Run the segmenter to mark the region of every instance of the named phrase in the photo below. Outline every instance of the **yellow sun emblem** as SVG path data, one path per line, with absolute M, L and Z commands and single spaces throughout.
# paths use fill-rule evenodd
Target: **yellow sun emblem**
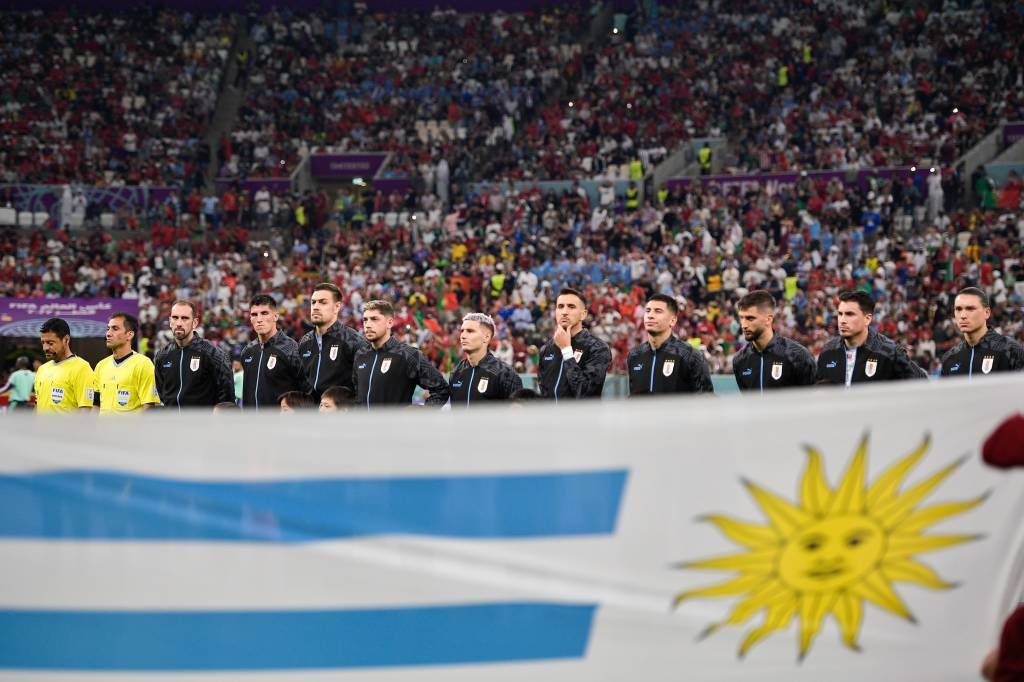
M 795 616 L 799 621 L 799 656 L 802 661 L 829 613 L 837 620 L 845 645 L 856 651 L 865 600 L 914 623 L 914 617 L 892 586 L 896 582 L 907 582 L 938 590 L 954 587 L 912 556 L 977 539 L 980 535 L 926 535 L 923 531 L 938 522 L 978 506 L 987 495 L 969 501 L 940 503 L 918 509 L 918 505 L 965 461 L 958 460 L 904 491 L 900 488 L 913 467 L 922 459 L 931 444 L 928 434 L 914 451 L 891 466 L 868 485 L 866 480 L 867 440 L 865 433 L 843 479 L 834 491 L 827 484 L 820 451 L 806 445 L 808 460 L 799 490 L 800 504 L 794 504 L 746 480 L 742 481 L 770 523 L 764 526 L 717 515 L 703 516 L 730 540 L 748 549 L 741 553 L 676 564 L 680 568 L 731 571 L 739 574 L 726 582 L 676 595 L 674 607 L 687 599 L 744 596 L 723 621 L 710 625 L 701 633 L 701 639 L 727 625 L 741 625 L 763 610 L 763 624 L 749 631 L 738 649 L 741 658 L 760 640 L 787 627 Z

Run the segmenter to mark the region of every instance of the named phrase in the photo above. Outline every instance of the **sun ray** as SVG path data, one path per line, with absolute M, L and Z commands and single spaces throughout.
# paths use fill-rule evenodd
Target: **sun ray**
M 834 493 L 828 515 L 833 516 L 863 513 L 866 502 L 865 480 L 868 439 L 866 432 L 862 437 L 854 456 L 839 486 Z
M 889 582 L 910 582 L 934 589 L 949 589 L 955 586 L 939 577 L 937 573 L 925 565 L 910 559 L 899 559 L 884 561 L 880 568 Z
M 752 646 L 765 637 L 776 631 L 786 629 L 796 610 L 797 602 L 795 596 L 785 602 L 773 605 L 767 612 L 764 622 L 761 626 L 749 632 L 742 643 L 739 650 L 739 657 L 743 658 Z
M 764 576 L 748 574 L 739 576 L 724 582 L 709 586 L 679 593 L 674 599 L 673 609 L 685 600 L 695 598 L 726 597 L 753 591 L 766 580 Z
M 873 515 L 882 522 L 887 529 L 896 528 L 903 519 L 923 500 L 964 462 L 966 458 L 960 458 L 898 496 L 886 503 L 873 510 Z
M 761 550 L 778 546 L 781 541 L 780 536 L 769 526 L 750 523 L 719 515 L 707 515 L 698 519 L 712 523 L 717 527 L 721 533 L 738 544 L 757 550 Z
M 810 648 L 812 642 L 819 632 L 825 615 L 832 610 L 838 596 L 838 593 L 809 593 L 804 595 L 800 602 L 800 610 L 799 614 L 800 628 L 799 659 L 803 660 Z
M 679 568 L 719 570 L 731 570 L 744 573 L 763 574 L 770 573 L 773 569 L 777 554 L 776 550 L 769 549 L 757 552 L 746 552 L 697 560 L 675 564 Z
M 843 590 L 839 593 L 832 611 L 834 617 L 840 628 L 842 638 L 847 647 L 855 651 L 861 651 L 857 638 L 862 621 L 863 613 L 862 603 L 847 591 Z
M 804 445 L 808 458 L 807 464 L 801 484 L 801 505 L 818 519 L 823 516 L 831 503 L 832 493 L 825 479 L 822 454 L 815 448 L 809 445 Z
M 916 449 L 886 469 L 869 488 L 867 498 L 867 504 L 869 508 L 875 508 L 892 500 L 906 477 L 929 449 L 931 442 L 930 434 L 926 433 Z
M 972 500 L 940 503 L 919 509 L 911 513 L 892 530 L 897 533 L 921 532 L 933 525 L 949 517 L 966 512 L 982 504 L 989 497 L 987 493 Z
M 758 504 L 773 527 L 780 534 L 787 537 L 800 527 L 812 520 L 811 516 L 806 512 L 792 503 L 744 478 L 743 483 Z
M 956 534 L 932 535 L 925 536 L 917 535 L 903 535 L 895 534 L 890 536 L 888 549 L 886 555 L 890 559 L 903 559 L 915 554 L 924 553 L 946 548 L 954 545 L 976 540 L 981 538 L 981 535 Z
M 796 598 L 792 591 L 776 581 L 767 581 L 762 586 L 753 592 L 750 596 L 736 604 L 725 619 L 717 623 L 708 626 L 702 634 L 702 638 L 707 636 L 721 628 L 730 625 L 739 625 L 744 623 L 759 611 L 767 608 L 781 599 L 785 600 L 790 599 L 795 603 Z
M 876 571 L 868 574 L 860 581 L 851 585 L 849 589 L 851 593 L 875 604 L 883 609 L 900 616 L 909 621 L 916 622 L 912 614 L 899 596 L 885 578 Z

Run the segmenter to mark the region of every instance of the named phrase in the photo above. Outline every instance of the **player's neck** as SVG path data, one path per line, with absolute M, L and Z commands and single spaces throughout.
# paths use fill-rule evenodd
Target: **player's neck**
M 272 339 L 277 333 L 276 329 L 266 334 L 257 334 L 260 344 L 264 345 Z
M 852 337 L 844 338 L 843 340 L 846 347 L 851 350 L 859 347 L 865 343 L 870 331 L 866 329 L 857 335 Z
M 371 342 L 372 347 L 376 350 L 379 350 L 390 340 L 391 336 L 390 332 L 384 336 L 377 339 Z
M 54 363 L 56 364 L 60 363 L 74 356 L 74 353 L 69 350 L 61 357 L 54 357 Z
M 972 347 L 976 346 L 987 333 L 988 331 L 987 326 L 983 326 L 978 329 L 973 331 L 964 333 L 964 338 L 968 345 Z
M 188 346 L 193 340 L 195 337 L 194 331 L 185 338 L 181 340 L 175 339 L 177 345 L 181 348 Z
M 774 335 L 773 329 L 769 327 L 765 329 L 759 337 L 753 340 L 754 347 L 760 352 L 762 352 L 773 339 Z
M 487 347 L 482 347 L 471 353 L 467 353 L 467 359 L 472 366 L 476 367 L 482 360 L 486 356 L 487 352 Z
M 337 318 L 314 325 L 317 335 L 321 336 L 325 335 L 328 330 L 337 322 Z
M 113 361 L 118 363 L 121 362 L 131 355 L 133 351 L 130 346 L 117 347 L 119 348 L 112 349 L 112 355 Z
M 648 332 L 648 342 L 652 348 L 656 350 L 662 346 L 671 336 L 671 330 L 664 330 L 666 331 L 655 333 Z
M 574 326 L 569 329 L 570 336 L 573 337 L 577 336 L 583 330 L 583 326 L 581 322 Z

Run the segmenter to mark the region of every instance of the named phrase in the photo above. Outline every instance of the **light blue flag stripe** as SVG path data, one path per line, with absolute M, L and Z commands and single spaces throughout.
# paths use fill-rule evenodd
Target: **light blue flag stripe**
M 159 541 L 163 540 L 232 541 L 286 543 L 387 534 L 403 534 L 471 539 L 601 535 L 614 533 L 628 472 L 623 469 L 595 471 L 505 475 L 277 480 L 273 481 L 200 481 L 142 476 L 118 471 L 67 471 L 0 476 L 0 538 Z
M 585 654 L 596 606 L 527 602 L 381 609 L 302 611 L 148 612 L 0 610 L 0 669 L 32 670 L 193 671 L 327 669 L 501 662 L 578 658 Z

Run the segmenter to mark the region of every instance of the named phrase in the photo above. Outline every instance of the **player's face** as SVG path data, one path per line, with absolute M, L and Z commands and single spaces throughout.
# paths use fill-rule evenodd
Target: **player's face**
M 319 412 L 335 412 L 339 411 L 338 407 L 334 401 L 328 397 L 322 397 L 319 406 Z
M 134 332 L 128 331 L 124 324 L 124 320 L 119 317 L 109 319 L 106 334 L 106 347 L 110 350 L 118 348 L 131 343 L 131 340 L 134 336 Z
M 335 302 L 333 292 L 323 290 L 314 292 L 310 300 L 310 319 L 314 325 L 325 325 L 329 326 L 337 320 L 341 306 L 340 300 Z
M 754 341 L 758 339 L 771 327 L 773 320 L 773 312 L 766 310 L 762 310 L 756 306 L 754 307 L 739 309 L 739 318 L 744 338 L 748 341 Z
M 193 315 L 191 307 L 186 305 L 176 305 L 172 307 L 169 320 L 171 330 L 174 337 L 177 341 L 181 341 L 188 337 L 198 326 L 198 321 Z
M 460 341 L 462 349 L 467 354 L 476 352 L 489 345 L 491 338 L 491 331 L 478 322 L 474 321 L 464 321 L 461 326 Z
M 42 350 L 47 361 L 54 360 L 59 361 L 65 359 L 67 352 L 67 347 L 70 342 L 70 336 L 60 337 L 55 332 L 45 332 L 40 335 L 40 339 Z
M 276 324 L 279 316 L 275 309 L 267 305 L 257 305 L 250 308 L 249 315 L 252 328 L 258 334 L 263 336 L 272 335 L 276 330 Z
M 974 333 L 984 328 L 991 314 L 991 309 L 982 305 L 981 300 L 976 296 L 969 294 L 964 294 L 956 297 L 954 304 L 954 317 L 961 333 Z
M 673 314 L 664 301 L 648 301 L 645 307 L 644 322 L 645 330 L 650 334 L 657 335 L 669 332 L 674 328 L 677 322 L 677 316 Z
M 555 312 L 555 319 L 557 324 L 561 327 L 571 329 L 581 324 L 585 318 L 587 313 L 582 300 L 578 297 L 572 294 L 565 294 L 560 296 L 556 299 Z
M 289 406 L 286 401 L 281 401 L 280 406 L 280 414 L 290 414 L 295 412 L 296 410 Z
M 366 339 L 371 342 L 384 338 L 393 326 L 394 318 L 386 315 L 377 310 L 369 310 L 364 312 L 363 319 L 363 332 Z
M 845 301 L 839 303 L 837 311 L 839 335 L 845 339 L 849 339 L 857 337 L 867 329 L 872 319 L 872 315 L 864 313 L 855 301 Z

